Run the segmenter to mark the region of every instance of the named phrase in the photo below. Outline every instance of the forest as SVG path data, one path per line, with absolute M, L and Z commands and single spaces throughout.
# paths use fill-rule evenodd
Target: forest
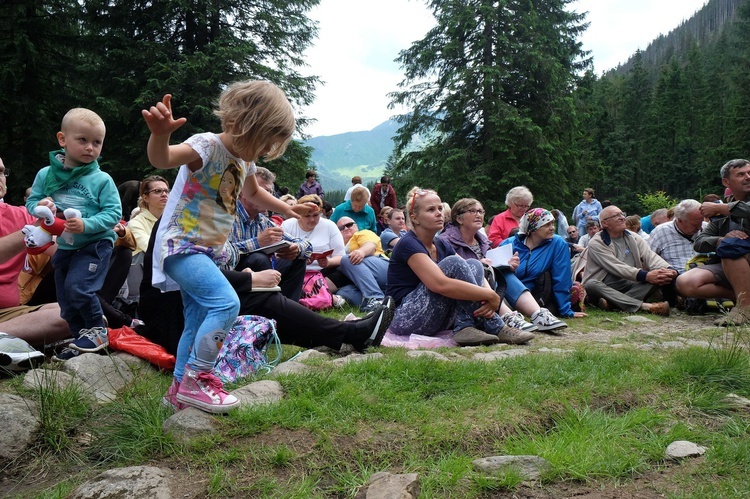
M 666 197 L 678 199 L 722 192 L 718 169 L 727 160 L 748 155 L 750 96 L 750 0 L 710 0 L 701 11 L 621 66 L 597 76 L 578 38 L 588 25 L 584 14 L 569 11 L 572 0 L 424 0 L 435 16 L 436 27 L 399 54 L 404 79 L 390 95 L 393 104 L 405 104 L 410 113 L 396 117 L 399 126 L 388 168 L 399 193 L 414 185 L 435 188 L 447 202 L 469 195 L 482 200 L 490 213 L 500 211 L 508 188 L 524 184 L 533 190 L 537 204 L 571 211 L 584 187 L 595 187 L 600 199 L 609 199 L 628 212 L 644 212 L 638 196 L 663 191 Z M 27 0 L 1 3 L 0 12 L 0 156 L 12 173 L 7 201 L 17 205 L 38 169 L 46 165 L 48 152 L 58 147 L 54 138 L 64 111 L 77 106 L 92 108 L 103 117 L 108 129 L 100 164 L 119 182 L 140 177 L 151 170 L 144 152 L 148 134 L 139 112 L 171 92 L 177 116 L 188 116 L 188 123 L 172 138 L 175 142 L 199 131 L 220 131 L 211 107 L 224 85 L 243 78 L 267 78 L 282 87 L 297 110 L 312 102 L 319 79 L 305 70 L 304 49 L 314 42 L 318 27 L 307 15 L 321 0 L 133 0 Z M 296 141 L 284 158 L 270 165 L 284 184 L 299 185 L 309 164 L 310 150 Z M 305 126 L 314 116 L 297 115 L 299 136 L 304 138 Z M 412 146 L 417 135 L 422 147 Z

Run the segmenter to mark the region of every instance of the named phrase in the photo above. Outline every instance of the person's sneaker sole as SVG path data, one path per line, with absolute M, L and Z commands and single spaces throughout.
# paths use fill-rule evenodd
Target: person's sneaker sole
M 514 334 L 508 334 L 502 330 L 498 334 L 498 338 L 500 343 L 511 344 L 516 345 L 525 344 L 534 339 L 535 335 L 532 333 L 515 328 L 510 328 L 515 330 Z
M 566 323 L 562 322 L 561 323 L 547 326 L 537 325 L 537 331 L 540 332 L 552 332 L 563 329 L 567 328 L 568 326 Z
M 26 353 L 24 354 L 10 354 L 0 352 L 0 371 L 4 371 L 10 373 L 15 373 L 27 371 L 36 368 L 44 362 L 45 356 L 40 351 L 35 354 Z
M 392 297 L 386 296 L 383 301 L 380 310 L 380 314 L 378 318 L 372 335 L 364 343 L 364 348 L 380 346 L 383 338 L 394 316 L 395 302 Z

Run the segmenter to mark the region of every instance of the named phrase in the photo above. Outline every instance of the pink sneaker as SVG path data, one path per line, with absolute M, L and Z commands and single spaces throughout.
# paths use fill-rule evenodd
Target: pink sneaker
M 179 402 L 176 397 L 180 386 L 180 382 L 178 382 L 176 378 L 173 378 L 173 381 L 166 394 L 162 399 L 162 405 L 177 411 L 184 409 L 186 405 Z
M 177 401 L 182 403 L 205 411 L 211 413 L 225 413 L 234 408 L 239 406 L 239 400 L 224 389 L 222 383 L 215 375 L 210 372 L 199 372 L 187 366 L 186 367 L 182 381 L 179 386 L 176 397 Z

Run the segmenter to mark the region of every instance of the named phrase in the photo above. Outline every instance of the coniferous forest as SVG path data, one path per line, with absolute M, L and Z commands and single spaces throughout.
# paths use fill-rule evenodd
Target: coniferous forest
M 533 189 L 537 204 L 569 210 L 579 201 L 581 189 L 589 186 L 627 211 L 642 212 L 637 195 L 662 191 L 676 199 L 722 192 L 717 169 L 730 158 L 750 156 L 750 0 L 710 0 L 700 12 L 619 67 L 596 76 L 578 38 L 587 26 L 584 14 L 567 11 L 573 0 L 425 0 L 435 16 L 436 27 L 399 54 L 404 80 L 390 95 L 393 103 L 405 104 L 410 112 L 397 118 L 400 126 L 388 169 L 400 193 L 415 184 L 436 189 L 447 202 L 467 195 L 482 200 L 489 212 L 501 210 L 506 190 L 521 183 Z M 176 114 L 190 119 L 173 141 L 203 130 L 219 131 L 211 106 L 225 84 L 244 78 L 266 78 L 282 86 L 297 110 L 312 102 L 318 80 L 305 65 L 304 51 L 315 39 L 317 27 L 307 14 L 320 0 L 190 0 L 134 0 L 26 0 L 1 3 L 0 17 L 0 156 L 11 171 L 9 202 L 20 205 L 22 193 L 57 144 L 54 138 L 62 116 L 70 107 L 90 107 L 102 116 L 108 128 L 101 164 L 119 182 L 151 172 L 144 152 L 148 133 L 139 111 L 172 92 Z M 283 183 L 294 185 L 303 179 L 311 151 L 297 141 L 283 160 L 271 164 Z M 310 118 L 298 113 L 301 137 Z M 413 137 L 420 137 L 421 148 L 413 147 Z

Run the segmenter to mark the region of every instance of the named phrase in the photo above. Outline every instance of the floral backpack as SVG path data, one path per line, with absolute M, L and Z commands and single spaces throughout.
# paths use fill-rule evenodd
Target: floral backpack
M 306 271 L 303 283 L 302 295 L 299 303 L 314 311 L 324 310 L 333 306 L 333 298 L 328 288 L 325 278 L 320 271 Z
M 234 325 L 228 332 L 218 356 L 214 372 L 223 382 L 227 383 L 251 377 L 258 371 L 270 372 L 279 362 L 282 351 L 280 341 L 277 335 L 275 321 L 261 316 L 247 315 L 238 317 Z M 276 347 L 276 355 L 274 360 L 268 361 L 268 350 L 272 345 Z

